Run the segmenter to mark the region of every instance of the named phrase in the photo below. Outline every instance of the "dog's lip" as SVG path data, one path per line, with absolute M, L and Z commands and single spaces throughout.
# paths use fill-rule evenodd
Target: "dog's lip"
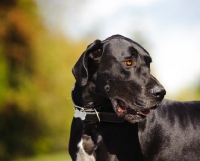
M 140 115 L 145 116 L 145 117 L 149 115 L 150 113 L 150 109 L 144 109 L 146 110 L 138 111 L 137 114 Z
M 135 110 L 131 108 L 127 105 L 126 104 L 125 102 L 118 99 L 116 99 L 116 112 L 119 117 L 124 117 L 126 115 L 137 115 L 141 117 L 145 117 L 149 115 L 150 113 L 150 108 L 141 110 Z M 134 104 L 136 106 L 142 107 L 142 106 Z

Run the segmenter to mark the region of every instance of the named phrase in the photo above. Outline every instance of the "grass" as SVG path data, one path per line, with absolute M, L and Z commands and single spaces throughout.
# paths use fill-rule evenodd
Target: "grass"
M 24 158 L 13 160 L 14 161 L 71 161 L 70 157 L 67 152 L 63 153 L 58 153 L 54 154 L 42 155 L 29 158 Z

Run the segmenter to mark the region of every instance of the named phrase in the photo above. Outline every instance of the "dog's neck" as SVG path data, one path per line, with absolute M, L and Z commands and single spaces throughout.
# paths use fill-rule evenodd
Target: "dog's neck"
M 101 95 L 96 93 L 95 90 L 96 90 L 95 86 L 92 82 L 88 82 L 88 84 L 86 86 L 82 87 L 76 82 L 74 88 L 72 92 L 72 98 L 75 105 L 80 106 L 86 108 L 95 108 L 97 111 L 102 112 L 114 112 L 112 106 L 112 105 L 109 99 L 104 96 Z M 76 94 L 76 95 L 74 94 L 75 92 Z

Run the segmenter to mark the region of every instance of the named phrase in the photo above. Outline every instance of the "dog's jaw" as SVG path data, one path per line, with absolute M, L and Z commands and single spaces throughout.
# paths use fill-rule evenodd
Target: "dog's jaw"
M 126 120 L 132 123 L 134 123 L 142 121 L 150 114 L 151 110 L 155 109 L 158 106 L 156 105 L 155 105 L 151 107 L 146 108 L 136 104 L 132 105 L 132 107 L 128 106 L 124 101 L 118 99 L 114 99 L 110 102 L 112 102 L 113 108 L 115 112 L 118 117 L 124 117 L 125 119 Z

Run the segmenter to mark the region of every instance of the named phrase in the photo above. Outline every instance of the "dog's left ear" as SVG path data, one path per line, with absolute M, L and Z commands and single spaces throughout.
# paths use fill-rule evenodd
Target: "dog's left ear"
M 93 43 L 88 46 L 85 52 L 84 52 L 76 63 L 72 70 L 72 72 L 76 80 L 80 86 L 85 86 L 87 84 L 88 78 L 88 61 L 89 57 L 95 59 L 94 54 L 92 53 L 94 53 L 100 49 L 101 51 L 102 45 L 102 44 L 100 40 L 95 40 Z

